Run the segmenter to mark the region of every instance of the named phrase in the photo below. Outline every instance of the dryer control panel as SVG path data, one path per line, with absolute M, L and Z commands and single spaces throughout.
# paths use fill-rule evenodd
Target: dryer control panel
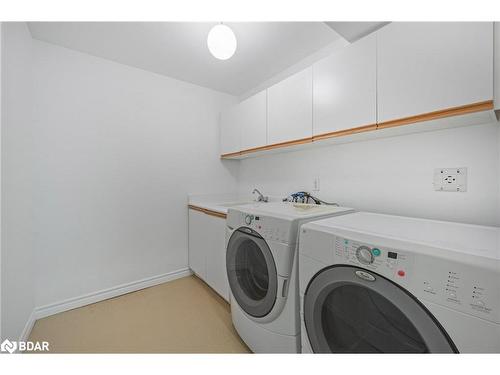
M 487 262 L 483 265 L 469 264 L 420 255 L 416 260 L 416 265 L 420 271 L 416 276 L 414 285 L 421 298 L 493 322 L 500 323 L 500 268 L 497 261 L 496 266 Z
M 335 263 L 350 264 L 373 271 L 403 286 L 411 293 L 424 302 L 425 300 L 493 322 L 500 323 L 500 266 L 498 262 L 492 264 L 486 260 L 470 264 L 412 251 L 407 251 L 370 244 L 342 237 L 335 236 L 334 253 Z
M 374 246 L 361 242 L 350 239 L 340 237 L 336 237 L 335 242 L 335 255 L 337 263 L 341 263 L 353 265 L 371 270 L 388 278 L 395 281 L 399 284 L 406 285 L 412 276 L 412 255 L 405 252 L 380 246 Z

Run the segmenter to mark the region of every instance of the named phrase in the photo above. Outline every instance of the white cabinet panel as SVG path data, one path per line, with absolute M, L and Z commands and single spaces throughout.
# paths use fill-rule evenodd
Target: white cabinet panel
M 193 209 L 189 209 L 189 249 L 188 254 L 189 266 L 193 272 L 225 299 L 229 301 L 229 286 L 226 271 L 226 260 L 225 237 L 226 223 L 225 219 L 209 215 Z
M 370 35 L 347 47 L 343 50 L 328 57 L 316 63 L 313 67 L 313 134 L 318 135 L 376 123 L 376 35 Z
M 207 238 L 207 243 L 209 242 L 206 261 L 207 267 L 207 275 L 206 282 L 221 296 L 228 301 L 229 299 L 229 286 L 227 278 L 226 265 L 225 232 L 226 223 L 224 219 L 206 215 L 207 228 L 208 226 L 211 232 L 209 238 Z
M 268 89 L 268 136 L 267 143 L 272 144 L 304 138 L 312 137 L 312 67 L 311 67 L 292 76 Z
M 237 110 L 235 106 L 226 110 L 221 113 L 220 118 L 220 154 L 226 154 L 241 151 L 241 139 L 240 141 L 241 134 Z
M 189 222 L 188 235 L 189 243 L 188 255 L 189 267 L 201 278 L 206 280 L 206 257 L 207 237 L 209 233 L 208 229 L 205 224 L 207 215 L 198 211 L 189 209 L 189 214 L 188 218 Z
M 378 109 L 378 122 L 382 122 L 493 99 L 493 24 L 482 22 L 407 22 L 403 23 L 393 23 L 377 31 Z
M 267 96 L 266 89 L 240 103 L 236 108 L 236 111 L 241 132 L 241 149 L 245 150 L 266 145 L 267 133 Z

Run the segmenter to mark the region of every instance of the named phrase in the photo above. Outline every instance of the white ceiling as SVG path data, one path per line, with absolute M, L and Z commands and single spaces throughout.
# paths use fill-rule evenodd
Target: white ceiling
M 30 22 L 29 27 L 34 38 L 63 46 L 128 65 L 147 70 L 220 91 L 239 96 L 308 56 L 341 38 L 332 28 L 321 22 L 273 22 L 225 23 L 235 31 L 238 42 L 237 51 L 231 59 L 224 61 L 215 59 L 207 49 L 206 38 L 210 28 L 217 23 L 163 22 Z
M 389 23 L 390 22 L 326 22 L 327 25 L 333 29 L 344 38 L 348 41 L 352 43 L 361 38 L 373 32 Z

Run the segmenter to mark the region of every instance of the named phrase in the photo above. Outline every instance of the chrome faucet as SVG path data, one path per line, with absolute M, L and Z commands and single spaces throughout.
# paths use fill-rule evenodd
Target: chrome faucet
M 263 195 L 258 189 L 254 189 L 252 193 L 253 194 L 257 193 L 258 195 L 257 201 L 260 202 L 268 202 L 268 197 Z

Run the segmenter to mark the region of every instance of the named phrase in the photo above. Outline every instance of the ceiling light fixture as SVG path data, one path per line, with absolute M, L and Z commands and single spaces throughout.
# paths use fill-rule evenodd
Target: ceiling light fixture
M 237 42 L 236 37 L 234 33 L 231 28 L 221 23 L 213 27 L 210 31 L 207 38 L 207 44 L 208 48 L 212 55 L 218 59 L 222 60 L 226 60 L 232 57 L 236 50 L 237 46 Z

